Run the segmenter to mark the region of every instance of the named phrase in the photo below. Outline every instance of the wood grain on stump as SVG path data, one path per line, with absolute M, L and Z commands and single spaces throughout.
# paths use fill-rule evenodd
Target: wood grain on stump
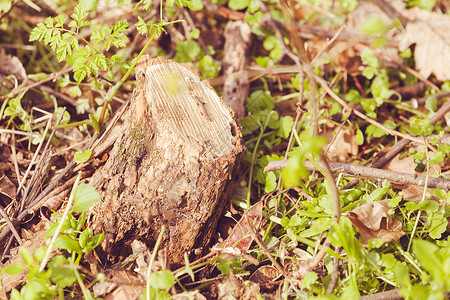
M 240 160 L 243 149 L 240 129 L 236 123 L 230 110 L 207 83 L 202 81 L 191 69 L 179 64 L 163 58 L 151 59 L 144 55 L 136 67 L 137 86 L 130 106 L 106 164 L 94 174 L 91 183 L 100 192 L 102 200 L 89 212 L 91 225 L 96 233 L 104 229 L 105 237 L 101 247 L 109 257 L 122 253 L 134 239 L 139 239 L 151 246 L 157 238 L 162 225 L 166 225 L 166 232 L 163 242 L 170 262 L 174 264 L 182 263 L 184 252 L 190 252 L 196 249 L 204 249 L 211 238 L 223 209 L 229 202 L 230 187 L 232 174 Z

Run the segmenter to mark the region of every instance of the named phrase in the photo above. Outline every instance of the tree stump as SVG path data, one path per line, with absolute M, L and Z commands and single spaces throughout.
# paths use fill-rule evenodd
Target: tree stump
M 224 207 L 229 203 L 230 187 L 232 176 L 242 156 L 243 148 L 241 131 L 233 118 L 233 114 L 209 84 L 200 80 L 199 76 L 190 69 L 182 65 L 163 58 L 152 59 L 147 56 L 143 56 L 136 67 L 137 85 L 123 124 L 105 165 L 94 173 L 91 183 L 99 192 L 102 199 L 89 212 L 90 223 L 95 232 L 105 231 L 105 238 L 101 246 L 110 260 L 117 255 L 125 255 L 127 247 L 134 239 L 139 239 L 151 246 L 156 240 L 162 225 L 166 225 L 166 232 L 163 238 L 163 246 L 167 251 L 169 262 L 176 265 L 183 262 L 184 252 L 192 252 L 204 249 L 209 242 Z

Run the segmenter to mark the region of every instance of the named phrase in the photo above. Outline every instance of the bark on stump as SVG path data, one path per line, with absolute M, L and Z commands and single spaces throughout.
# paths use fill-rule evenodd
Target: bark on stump
M 144 55 L 136 67 L 137 86 L 129 110 L 106 164 L 94 174 L 91 183 L 100 192 L 102 200 L 89 212 L 91 225 L 96 233 L 104 229 L 105 238 L 101 246 L 110 259 L 121 252 L 135 239 L 143 240 L 150 246 L 155 242 L 162 225 L 167 225 L 162 245 L 167 250 L 169 261 L 174 264 L 182 264 L 184 252 L 190 252 L 196 249 L 205 249 L 213 233 L 223 209 L 229 202 L 231 177 L 242 156 L 243 147 L 240 129 L 233 118 L 233 114 L 211 87 L 189 68 L 163 58 L 151 59 Z

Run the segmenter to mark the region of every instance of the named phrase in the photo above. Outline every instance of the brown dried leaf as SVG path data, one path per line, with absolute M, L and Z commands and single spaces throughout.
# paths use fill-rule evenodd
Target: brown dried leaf
M 274 282 L 276 280 L 282 275 L 280 271 L 276 268 L 275 267 L 266 265 L 259 268 L 250 276 L 249 280 L 259 284 L 265 284 L 270 282 Z
M 426 172 L 421 173 L 417 173 L 415 169 L 417 165 L 412 157 L 410 156 L 400 159 L 400 154 L 398 154 L 386 165 L 386 169 L 393 171 L 406 173 L 411 174 L 420 174 L 426 177 Z M 393 186 L 397 188 L 402 190 L 403 200 L 408 201 L 412 201 L 417 202 L 421 201 L 423 196 L 424 188 L 419 186 L 411 185 L 399 185 L 393 184 Z M 437 175 L 441 174 L 441 164 L 433 164 L 430 169 L 429 176 Z M 420 144 L 412 143 L 411 147 L 416 150 L 414 151 L 421 152 L 425 151 L 425 147 Z M 450 136 L 447 135 L 440 139 L 440 143 L 450 143 Z M 432 135 L 433 138 L 437 138 L 437 135 Z
M 262 218 L 262 211 L 263 205 L 262 200 L 251 207 L 245 212 L 240 221 L 236 224 L 226 242 L 224 247 L 227 248 L 231 247 L 237 249 L 242 253 L 246 252 L 250 247 L 253 241 L 253 238 L 250 234 L 249 223 L 250 221 L 253 228 L 258 228 L 261 222 Z M 233 257 L 230 255 L 225 255 L 225 259 Z
M 326 154 L 327 158 L 331 161 L 346 161 L 350 157 L 358 154 L 359 147 L 356 142 L 356 135 L 352 130 L 344 129 L 339 130 L 337 134 L 334 137 L 334 131 L 338 129 L 334 127 L 333 131 L 329 131 L 322 134 L 329 139 L 330 143 L 323 148 L 326 150 Z
M 412 44 L 416 44 L 414 54 L 416 66 L 422 76 L 428 78 L 431 73 L 434 73 L 437 79 L 444 81 L 450 79 L 450 56 L 447 54 L 450 53 L 450 22 L 450 16 L 436 13 L 415 7 L 404 12 L 412 21 L 408 22 L 405 29 L 400 36 L 399 49 L 403 50 L 407 48 Z
M 389 199 L 380 201 L 368 203 L 354 209 L 345 215 L 350 219 L 354 226 L 358 228 L 359 233 L 360 233 L 364 243 L 367 244 L 370 239 L 377 238 L 381 239 L 385 243 L 398 239 L 405 234 L 402 230 L 402 223 L 394 218 L 394 216 L 389 214 L 390 207 L 388 205 Z
M 140 280 L 140 278 L 130 271 L 121 269 L 112 269 L 106 276 L 108 280 L 100 282 L 94 285 L 93 288 L 94 295 L 97 297 L 102 297 L 106 300 L 110 300 L 117 299 L 121 300 L 132 299 L 138 297 L 141 292 L 145 289 L 145 282 Z
M 27 75 L 25 70 L 22 64 L 18 58 L 14 56 L 8 55 L 7 55 L 3 49 L 0 52 L 0 62 L 1 60 L 0 69 L 0 74 L 5 76 L 14 75 L 17 79 L 20 85 L 27 77 Z
M 6 175 L 3 171 L 0 171 L 0 193 L 3 194 L 13 200 L 16 198 L 16 187 L 12 182 Z

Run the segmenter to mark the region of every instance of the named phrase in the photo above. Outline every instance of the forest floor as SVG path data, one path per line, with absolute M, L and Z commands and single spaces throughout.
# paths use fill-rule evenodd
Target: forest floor
M 269 0 L 121 1 L 5 1 L 0 2 L 0 259 L 1 297 L 7 299 L 101 299 L 298 299 L 447 299 L 450 289 L 450 181 L 449 170 L 450 146 L 450 5 L 448 1 Z M 183 261 L 172 266 L 164 246 L 166 226 L 159 225 L 151 240 L 133 238 L 124 243 L 121 253 L 107 259 L 99 251 L 107 230 L 92 230 L 89 209 L 104 196 L 88 182 L 107 161 L 115 140 L 104 133 L 120 124 L 122 114 L 136 94 L 139 79 L 133 70 L 142 54 L 169 59 L 193 69 L 228 105 L 240 127 L 231 134 L 241 137 L 245 150 L 234 174 L 228 174 L 222 215 L 204 228 L 216 228 L 205 235 L 204 247 L 177 254 Z M 201 114 L 211 121 L 206 103 L 200 100 Z M 171 95 L 172 81 L 168 80 L 166 94 Z

